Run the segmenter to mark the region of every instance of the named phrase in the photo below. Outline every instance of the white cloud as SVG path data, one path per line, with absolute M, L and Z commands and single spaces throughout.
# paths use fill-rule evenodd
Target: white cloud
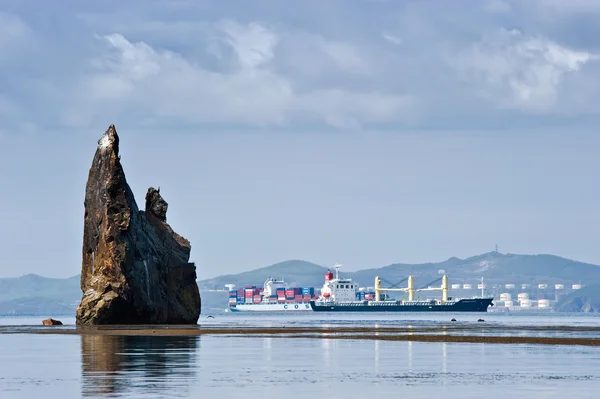
M 226 35 L 223 39 L 226 43 L 230 45 L 236 53 L 242 68 L 256 68 L 267 64 L 274 58 L 274 49 L 278 41 L 278 37 L 272 32 L 258 23 L 254 22 L 244 26 L 234 21 L 228 20 L 220 23 L 219 26 Z
M 292 11 L 282 6 L 269 6 L 260 1 L 234 9 L 214 3 L 182 2 L 176 6 L 171 2 L 143 2 L 133 0 L 117 7 L 117 2 L 105 2 L 92 9 L 84 3 L 72 10 L 64 5 L 41 5 L 34 11 L 60 21 L 60 31 L 43 24 L 34 25 L 35 15 L 0 14 L 0 64 L 2 76 L 12 76 L 2 84 L 0 111 L 7 125 L 21 126 L 30 121 L 41 127 L 85 127 L 110 121 L 121 124 L 177 128 L 182 125 L 201 128 L 288 127 L 296 129 L 326 125 L 340 128 L 437 126 L 450 128 L 492 125 L 510 109 L 514 126 L 526 120 L 545 122 L 557 114 L 599 116 L 600 89 L 599 48 L 591 38 L 598 29 L 589 18 L 600 2 L 579 0 L 564 2 L 552 0 L 485 0 L 474 6 L 458 5 L 444 8 L 444 13 L 433 13 L 430 2 L 381 2 L 368 7 L 362 2 L 305 3 Z M 499 28 L 503 26 L 525 26 L 528 30 L 524 33 Z M 481 32 L 496 32 L 481 38 Z
M 170 120 L 177 119 L 184 123 L 201 124 L 246 124 L 254 126 L 287 126 L 293 122 L 325 124 L 340 128 L 357 128 L 366 123 L 382 123 L 400 120 L 413 104 L 406 95 L 388 94 L 374 90 L 352 90 L 326 86 L 315 89 L 306 89 L 290 75 L 278 70 L 271 65 L 276 56 L 276 48 L 279 38 L 276 32 L 256 23 L 242 25 L 232 21 L 217 24 L 217 30 L 223 33 L 219 41 L 231 50 L 238 66 L 217 72 L 212 71 L 176 52 L 154 48 L 143 42 L 132 42 L 119 33 L 99 37 L 106 46 L 101 56 L 93 60 L 94 71 L 85 77 L 80 95 L 63 114 L 65 123 L 76 125 L 88 120 L 92 121 L 98 117 L 95 113 L 122 115 L 128 113 L 143 114 L 148 121 Z M 364 72 L 367 66 L 350 46 L 320 38 L 319 42 L 341 69 Z M 318 62 L 309 57 L 306 62 Z M 229 60 L 223 57 L 222 62 L 226 64 Z
M 534 36 L 527 36 L 515 30 L 503 30 L 494 35 L 489 36 L 462 51 L 452 60 L 452 64 L 461 71 L 472 84 L 479 94 L 504 107 L 538 112 L 551 110 L 556 106 L 560 87 L 569 76 L 578 72 L 585 64 L 597 59 L 598 57 L 588 52 L 569 49 L 550 40 Z

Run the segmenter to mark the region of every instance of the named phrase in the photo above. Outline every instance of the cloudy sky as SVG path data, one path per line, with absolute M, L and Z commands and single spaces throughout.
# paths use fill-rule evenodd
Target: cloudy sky
M 501 252 L 554 254 L 600 265 L 600 40 L 600 2 L 596 0 L 466 0 L 462 1 L 406 0 L 251 1 L 147 0 L 84 2 L 77 0 L 0 0 L 0 212 L 0 278 L 33 272 L 58 278 L 78 274 L 80 267 L 85 182 L 99 136 L 114 122 L 122 139 L 121 152 L 127 178 L 141 204 L 147 186 L 159 186 L 169 204 L 168 222 L 190 241 L 200 278 L 242 271 L 289 259 L 303 259 L 325 265 L 342 262 L 348 270 L 405 262 L 441 261 L 452 256 L 465 257 L 491 251 L 497 243 Z

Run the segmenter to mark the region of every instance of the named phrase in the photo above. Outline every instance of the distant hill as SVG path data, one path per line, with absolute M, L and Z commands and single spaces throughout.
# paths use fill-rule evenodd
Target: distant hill
M 354 272 L 340 271 L 342 276 L 351 278 L 362 286 L 373 286 L 376 275 L 393 284 L 404 279 L 409 275 L 414 275 L 416 285 L 425 285 L 440 277 L 439 271 L 443 270 L 449 277 L 450 283 L 466 283 L 477 284 L 483 276 L 487 285 L 496 284 L 536 284 L 540 283 L 553 284 L 573 284 L 583 281 L 587 284 L 600 283 L 600 266 L 575 261 L 551 255 L 519 255 L 491 252 L 465 259 L 454 257 L 438 263 L 410 264 L 395 264 L 378 268 L 366 269 Z M 247 285 L 261 285 L 268 276 L 281 277 L 292 286 L 311 286 L 320 287 L 323 283 L 324 274 L 329 268 L 300 260 L 292 260 L 238 274 L 226 275 L 199 281 L 199 287 L 206 289 L 223 289 L 225 284 L 234 284 L 239 287 Z
M 224 289 L 225 284 L 234 284 L 239 287 L 247 285 L 262 285 L 268 277 L 273 277 L 282 278 L 291 286 L 317 286 L 322 285 L 323 277 L 328 268 L 300 260 L 289 260 L 243 273 L 224 275 L 209 279 L 198 281 L 199 289 Z
M 551 255 L 527 255 L 503 254 L 496 252 L 491 252 L 465 259 L 453 258 L 437 263 L 415 264 L 393 264 L 382 268 L 363 270 L 353 273 L 351 277 L 362 284 L 372 286 L 376 275 L 394 283 L 401 280 L 410 274 L 415 277 L 415 284 L 425 284 L 439 276 L 438 271 L 443 270 L 448 275 L 450 283 L 469 283 L 476 284 L 483 277 L 487 285 L 512 283 L 516 284 L 571 284 L 584 281 L 588 284 L 596 282 L 600 284 L 600 266 L 575 261 Z
M 347 272 L 342 268 L 340 272 L 342 276 L 352 278 L 362 286 L 368 287 L 373 286 L 375 275 L 384 279 L 384 286 L 396 283 L 404 279 L 410 274 L 414 275 L 417 288 L 440 278 L 439 271 L 443 270 L 449 277 L 449 283 L 470 283 L 476 285 L 483 276 L 488 287 L 496 285 L 502 287 L 506 284 L 530 284 L 535 285 L 544 283 L 551 287 L 555 284 L 563 284 L 569 288 L 571 284 L 582 283 L 586 286 L 600 284 L 600 266 L 575 261 L 551 255 L 521 255 L 491 252 L 465 259 L 453 258 L 438 263 L 410 264 L 393 264 L 385 267 L 366 269 L 354 272 Z M 46 315 L 73 314 L 81 298 L 81 292 L 79 286 L 79 275 L 65 279 L 55 279 L 29 274 L 18 278 L 0 278 L 0 315 L 23 314 L 42 314 Z M 270 276 L 283 278 L 290 286 L 306 286 L 321 287 L 327 267 L 300 260 L 290 260 L 242 273 L 224 275 L 209 279 L 198 281 L 202 297 L 202 312 L 208 312 L 224 308 L 227 296 L 224 292 L 211 292 L 207 290 L 223 290 L 226 284 L 234 284 L 238 287 L 249 285 L 261 286 L 266 279 Z M 586 308 L 588 302 L 591 309 L 595 309 L 595 302 L 590 295 L 588 290 L 582 289 L 574 292 L 560 302 L 564 309 Z
M 573 292 L 561 299 L 555 306 L 555 310 L 562 312 L 573 312 L 596 313 L 600 313 L 600 284 L 596 284 L 587 286 Z
M 48 278 L 33 274 L 29 274 L 16 278 L 6 278 L 0 279 L 0 315 L 23 314 L 51 314 L 55 315 L 66 314 L 73 314 L 81 298 L 80 282 L 79 275 L 67 279 Z

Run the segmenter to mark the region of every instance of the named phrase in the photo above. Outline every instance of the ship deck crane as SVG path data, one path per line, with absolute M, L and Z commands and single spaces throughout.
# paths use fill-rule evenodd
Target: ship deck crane
M 381 292 L 394 291 L 408 292 L 408 299 L 410 302 L 414 301 L 414 293 L 420 291 L 425 291 L 442 290 L 442 302 L 444 303 L 448 301 L 448 279 L 447 275 L 437 279 L 423 287 L 416 289 L 414 287 L 414 279 L 412 275 L 409 275 L 409 277 L 401 282 L 396 284 L 389 288 L 385 288 L 381 287 L 381 278 L 378 276 L 375 277 L 375 281 L 374 285 L 375 291 L 375 301 L 381 301 Z M 408 280 L 408 288 L 394 288 L 395 285 L 397 285 L 406 280 Z M 434 287 L 428 286 L 442 280 L 442 285 L 439 287 Z

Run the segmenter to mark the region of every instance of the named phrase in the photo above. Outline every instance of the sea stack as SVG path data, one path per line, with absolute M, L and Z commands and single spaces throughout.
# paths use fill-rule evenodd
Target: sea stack
M 145 211 L 139 211 L 134 196 L 126 180 L 119 156 L 119 138 L 115 128 L 112 124 L 99 140 L 86 185 L 81 281 L 83 296 L 76 313 L 77 325 L 136 324 L 196 324 L 200 314 L 201 299 L 196 281 L 196 269 L 194 264 L 189 262 L 191 247 L 189 241 L 174 232 L 166 221 L 167 203 L 162 197 L 159 190 L 152 187 L 148 189 L 145 200 Z

